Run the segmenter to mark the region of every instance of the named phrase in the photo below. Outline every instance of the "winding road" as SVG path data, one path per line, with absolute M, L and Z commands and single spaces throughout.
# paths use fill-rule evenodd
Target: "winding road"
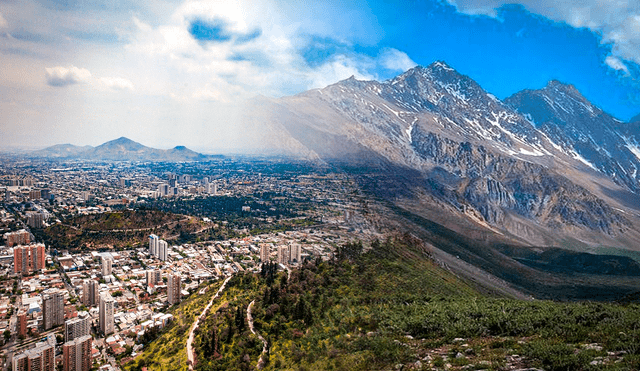
M 251 312 L 252 307 L 255 301 L 254 299 L 249 305 L 247 309 L 247 318 L 249 326 L 250 331 L 255 335 L 261 340 L 263 344 L 263 348 L 262 353 L 258 361 L 256 368 L 261 370 L 264 366 L 265 360 L 264 356 L 266 355 L 268 348 L 268 343 L 260 334 L 255 331 L 254 326 L 253 318 Z
M 187 342 L 187 353 L 189 368 L 189 370 L 194 370 L 193 366 L 195 361 L 195 356 L 193 350 L 192 344 L 195 336 L 195 331 L 198 327 L 200 322 L 205 316 L 208 311 L 212 305 L 215 299 L 217 299 L 224 289 L 227 283 L 233 276 L 228 276 L 222 285 L 216 293 L 212 298 L 201 314 L 191 328 Z

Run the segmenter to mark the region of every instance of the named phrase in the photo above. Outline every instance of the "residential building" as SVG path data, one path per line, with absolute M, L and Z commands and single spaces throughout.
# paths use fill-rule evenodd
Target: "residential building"
M 288 263 L 289 259 L 289 250 L 288 246 L 284 245 L 282 245 L 277 247 L 277 260 L 278 264 L 286 265 Z
M 152 233 L 149 237 L 149 254 L 153 256 L 154 256 L 157 254 L 157 250 L 158 246 L 159 238 L 157 235 L 153 234 Z
M 115 301 L 109 293 L 105 291 L 100 294 L 99 313 L 99 323 L 100 331 L 105 335 L 113 333 L 115 328 L 114 321 L 114 311 Z
M 44 226 L 44 216 L 42 213 L 38 212 L 32 212 L 27 215 L 27 225 L 32 228 L 43 228 Z
M 46 341 L 37 343 L 35 347 L 25 351 L 24 352 L 13 357 L 12 366 L 12 371 L 55 371 L 55 336 Z
M 15 232 L 9 232 L 4 234 L 4 238 L 6 239 L 6 244 L 9 248 L 18 245 L 28 245 L 31 241 L 31 234 L 23 229 Z
M 35 272 L 40 271 L 45 268 L 45 245 L 41 243 L 37 244 L 33 244 L 29 246 L 30 263 L 31 267 L 31 271 Z
M 17 317 L 18 321 L 17 328 L 17 332 L 19 336 L 26 337 L 27 333 L 27 313 L 25 310 L 21 310 L 18 314 Z
M 21 246 L 18 246 L 13 248 L 14 256 L 14 273 L 22 273 L 23 275 L 27 275 L 30 273 L 29 264 L 28 249 Z
M 27 275 L 35 271 L 39 271 L 45 268 L 45 245 L 40 243 L 41 244 L 34 244 L 27 246 L 17 246 L 13 248 L 14 254 L 14 273 L 22 273 L 23 275 Z
M 44 330 L 48 330 L 56 326 L 64 324 L 64 297 L 61 291 L 57 289 L 50 289 L 43 292 L 42 297 L 43 305 L 42 303 L 43 323 Z
M 112 274 L 112 260 L 109 258 L 102 257 L 102 276 L 104 277 L 108 276 Z
M 92 279 L 88 279 L 83 282 L 83 288 L 82 301 L 85 306 L 90 307 L 94 306 L 98 304 L 99 296 L 99 286 L 98 282 Z
M 172 305 L 180 302 L 181 298 L 181 279 L 179 275 L 175 274 L 168 274 L 167 291 L 167 301 Z
M 269 261 L 270 251 L 270 245 L 268 244 L 261 244 L 260 247 L 260 259 L 262 263 L 267 262 Z
M 290 245 L 290 259 L 289 257 L 290 262 L 295 263 L 300 263 L 301 261 L 301 245 L 299 244 L 295 244 L 295 243 Z
M 149 287 L 153 287 L 162 281 L 161 274 L 160 270 L 147 270 L 146 272 L 146 276 L 147 286 Z
M 165 196 L 169 195 L 169 191 L 170 187 L 169 184 L 163 183 L 165 184 L 160 184 L 158 187 L 158 192 L 159 192 L 161 196 Z
M 79 312 L 78 317 L 65 321 L 65 341 L 68 342 L 86 335 L 90 335 L 91 323 L 91 318 L 87 312 Z
M 168 256 L 168 244 L 167 242 L 163 240 L 159 240 L 158 243 L 158 248 L 157 255 L 155 255 L 161 260 L 165 262 Z
M 63 371 L 90 371 L 92 364 L 92 356 L 91 352 L 92 348 L 92 339 L 91 335 L 84 335 L 71 341 L 67 341 L 63 346 Z

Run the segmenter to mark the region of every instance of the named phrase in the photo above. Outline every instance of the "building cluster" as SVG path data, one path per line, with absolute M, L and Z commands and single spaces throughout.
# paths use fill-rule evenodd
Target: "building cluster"
M 16 304 L 15 330 L 19 336 L 27 338 L 58 331 L 64 334 L 64 343 L 57 348 L 58 364 L 62 364 L 65 370 L 88 370 L 87 366 L 104 363 L 129 349 L 139 349 L 138 341 L 152 328 L 163 328 L 174 318 L 164 310 L 169 306 L 179 303 L 185 295 L 196 292 L 200 283 L 247 270 L 257 272 L 260 268 L 260 262 L 273 261 L 283 265 L 294 266 L 309 258 L 331 259 L 334 245 L 349 241 L 349 234 L 340 229 L 329 231 L 308 229 L 299 231 L 282 232 L 192 244 L 166 246 L 166 253 L 161 253 L 161 238 L 150 234 L 147 247 L 129 250 L 102 252 L 93 251 L 71 255 L 64 252 L 57 256 L 45 256 L 49 267 L 57 262 L 61 272 L 44 269 L 29 276 L 22 274 L 19 287 L 24 291 Z M 47 345 L 38 343 L 39 348 L 34 347 L 14 353 L 15 367 L 22 367 L 25 358 L 31 357 L 40 361 Z M 14 251 L 22 247 L 14 246 Z M 29 371 L 35 368 L 22 368 Z
M 168 256 L 168 244 L 166 241 L 162 240 L 155 234 L 151 234 L 149 237 L 149 253 L 150 255 L 159 259 L 162 261 L 166 261 Z
M 355 206 L 341 198 L 348 185 L 341 174 L 314 175 L 260 174 L 251 163 L 223 164 L 213 172 L 210 165 L 190 164 L 188 169 L 181 164 L 167 165 L 159 170 L 146 164 L 69 162 L 55 165 L 42 163 L 42 170 L 32 176 L 26 174 L 33 171 L 33 161 L 16 162 L 12 176 L 0 176 L 0 211 L 0 230 L 7 244 L 0 247 L 0 274 L 10 278 L 0 285 L 9 295 L 0 298 L 0 332 L 8 330 L 14 335 L 12 340 L 26 339 L 25 345 L 19 349 L 5 347 L 5 354 L 12 354 L 12 367 L 16 370 L 54 370 L 57 363 L 65 370 L 87 370 L 97 365 L 117 367 L 116 356 L 133 357 L 141 348 L 140 341 L 149 330 L 166 326 L 174 318 L 166 311 L 170 306 L 178 303 L 187 295 L 198 293 L 199 284 L 244 271 L 259 272 L 261 263 L 269 261 L 293 268 L 307 259 L 331 259 L 335 246 L 351 241 L 355 233 L 343 224 L 357 219 L 357 215 L 343 211 Z M 170 237 L 151 234 L 143 247 L 119 251 L 86 251 L 72 254 L 67 251 L 48 251 L 44 245 L 36 243 L 28 228 L 44 228 L 49 223 L 64 223 L 65 218 L 74 213 L 89 214 L 107 212 L 132 202 L 143 203 L 160 196 L 199 197 L 210 195 L 251 197 L 257 193 L 270 195 L 239 208 L 239 212 L 250 213 L 268 221 L 277 201 L 293 196 L 307 199 L 320 205 L 312 210 L 322 223 L 321 227 L 251 235 L 246 231 L 234 230 L 243 237 L 172 246 Z M 56 346 L 55 334 L 63 335 L 64 341 Z M 196 175 L 176 175 L 187 171 Z
M 13 359 L 13 371 L 55 371 L 56 362 L 55 361 L 55 352 L 56 340 L 55 336 L 49 336 L 45 341 L 37 342 L 34 347 L 14 356 Z
M 29 276 L 31 273 L 38 272 L 45 268 L 45 245 L 41 243 L 35 243 L 26 246 L 20 245 L 13 247 L 14 267 L 14 272 Z
M 33 238 L 30 232 L 29 232 L 24 229 L 18 231 L 12 232 L 8 232 L 4 234 L 4 239 L 5 237 L 7 247 L 12 247 L 18 245 L 26 245 L 33 241 Z

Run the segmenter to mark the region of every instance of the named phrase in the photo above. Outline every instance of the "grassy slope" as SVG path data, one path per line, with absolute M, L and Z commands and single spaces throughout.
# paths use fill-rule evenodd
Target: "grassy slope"
M 186 344 L 190 329 L 195 320 L 221 285 L 223 281 L 220 281 L 210 285 L 204 295 L 193 294 L 181 303 L 170 310 L 170 313 L 174 315 L 174 322 L 156 339 L 149 344 L 145 346 L 142 352 L 134 361 L 127 365 L 126 370 L 139 370 L 143 367 L 147 367 L 148 371 L 155 370 L 187 370 L 187 365 Z M 214 305 L 213 310 L 217 309 Z

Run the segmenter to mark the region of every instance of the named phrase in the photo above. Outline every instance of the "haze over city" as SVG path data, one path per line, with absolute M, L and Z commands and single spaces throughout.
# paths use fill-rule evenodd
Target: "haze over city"
M 588 99 L 623 122 L 640 113 L 639 85 L 640 39 L 640 4 L 636 2 L 595 1 L 481 1 L 477 0 L 410 2 L 356 1 L 303 4 L 281 1 L 215 1 L 75 2 L 26 0 L 0 3 L 0 92 L 0 131 L 4 148 L 36 149 L 55 144 L 97 145 L 122 136 L 162 149 L 181 144 L 208 154 L 240 146 L 244 133 L 238 130 L 238 113 L 243 111 L 243 101 L 257 96 L 280 97 L 322 87 L 352 76 L 361 80 L 387 80 L 413 67 L 441 60 L 477 81 L 489 92 L 502 99 L 521 90 L 542 88 L 552 78 L 575 86 Z

